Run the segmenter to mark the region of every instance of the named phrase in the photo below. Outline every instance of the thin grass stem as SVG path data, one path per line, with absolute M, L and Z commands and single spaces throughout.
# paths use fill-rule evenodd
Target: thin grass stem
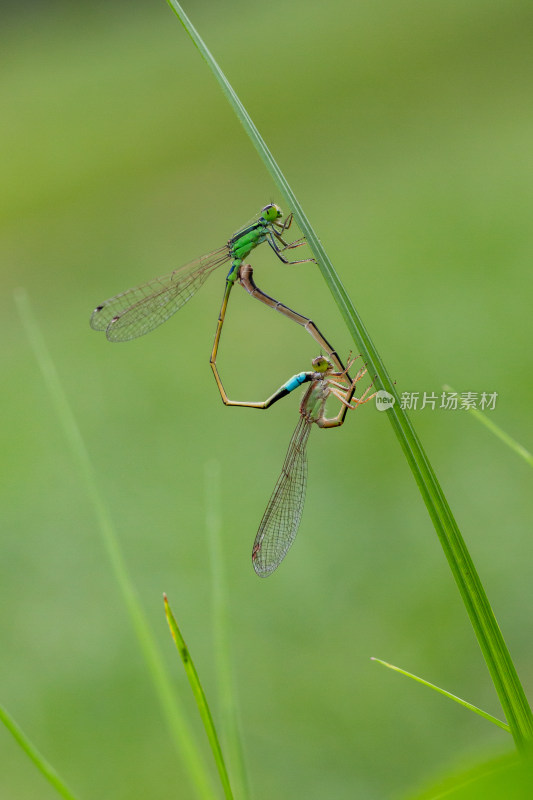
M 7 710 L 0 705 L 0 719 L 26 754 L 33 762 L 39 770 L 48 781 L 65 800 L 77 800 L 77 798 L 68 787 L 56 771 L 32 743 L 7 711 Z
M 199 34 L 177 0 L 166 0 L 171 7 L 211 70 L 279 190 L 287 202 L 316 259 L 319 268 L 359 351 L 363 354 L 370 374 L 375 375 L 375 386 L 393 395 L 395 403 L 386 413 L 414 476 L 459 590 L 517 746 L 521 750 L 533 743 L 533 715 L 510 655 L 468 550 L 424 449 L 401 403 L 395 387 L 372 340 L 323 247 L 288 182 L 240 100 Z
M 205 465 L 206 525 L 210 555 L 213 593 L 214 654 L 221 712 L 221 729 L 228 756 L 228 760 L 236 795 L 244 800 L 250 797 L 249 781 L 245 761 L 238 709 L 238 701 L 231 655 L 230 615 L 224 554 L 221 537 L 222 520 L 221 503 L 221 471 L 219 461 L 212 460 Z
M 200 797 L 211 799 L 215 793 L 207 774 L 204 759 L 195 741 L 195 736 L 176 695 L 125 563 L 111 517 L 101 495 L 95 473 L 79 427 L 61 383 L 55 366 L 33 313 L 27 293 L 20 288 L 15 294 L 16 304 L 27 336 L 44 379 L 45 384 L 62 427 L 73 459 L 79 470 L 83 485 L 92 503 L 104 547 L 109 559 L 145 659 L 175 746 L 182 759 L 192 784 Z
M 473 415 L 475 419 L 488 429 L 518 455 L 529 464 L 533 468 L 533 455 L 523 446 L 498 426 L 484 413 L 478 409 L 473 407 L 467 407 L 467 412 Z M 451 386 L 446 384 L 442 387 L 447 391 L 456 392 Z
M 457 703 L 481 716 L 495 725 L 510 733 L 510 729 L 509 725 L 465 700 L 429 682 L 422 678 L 378 658 L 372 657 L 371 660 L 376 662 L 413 680 L 453 700 Z

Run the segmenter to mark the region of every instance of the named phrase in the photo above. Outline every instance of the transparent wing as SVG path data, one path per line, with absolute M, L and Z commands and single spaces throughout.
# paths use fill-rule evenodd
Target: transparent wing
M 129 340 L 147 333 L 163 323 L 189 300 L 203 284 L 212 271 L 230 259 L 229 246 L 225 246 L 206 255 L 166 275 L 125 291 L 107 300 L 95 309 L 90 320 L 91 327 L 96 330 L 105 330 L 108 340 L 116 342 Z
M 252 561 L 255 572 L 261 577 L 269 576 L 279 565 L 296 537 L 302 515 L 305 498 L 307 478 L 307 466 L 306 445 L 312 424 L 303 417 L 301 417 L 291 439 L 283 467 L 257 533 L 252 552 Z

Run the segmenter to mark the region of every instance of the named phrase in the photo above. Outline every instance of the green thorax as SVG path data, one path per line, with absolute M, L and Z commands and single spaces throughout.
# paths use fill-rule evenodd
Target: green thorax
M 276 204 L 270 203 L 261 210 L 261 214 L 258 220 L 248 225 L 236 233 L 228 243 L 229 254 L 232 259 L 232 265 L 228 277 L 229 280 L 235 281 L 238 273 L 238 269 L 243 261 L 255 247 L 265 241 L 268 235 L 274 231 L 274 222 L 282 216 L 282 211 Z
M 229 241 L 230 253 L 234 260 L 239 260 L 240 262 L 247 257 L 252 250 L 259 244 L 265 241 L 266 237 L 269 232 L 269 225 L 265 220 L 261 219 L 237 234 Z

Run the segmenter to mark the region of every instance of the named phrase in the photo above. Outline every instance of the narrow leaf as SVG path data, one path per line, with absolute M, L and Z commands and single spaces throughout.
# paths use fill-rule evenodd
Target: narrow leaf
M 192 690 L 195 698 L 202 721 L 211 747 L 225 795 L 228 800 L 234 800 L 222 752 L 214 724 L 207 700 L 189 651 L 178 626 L 168 602 L 166 594 L 164 596 L 165 613 L 171 634 L 181 658 Z
M 473 415 L 477 421 L 486 427 L 497 437 L 501 440 L 511 449 L 515 452 L 531 466 L 533 467 L 533 455 L 522 445 L 514 439 L 493 422 L 485 413 L 474 407 L 467 407 L 467 412 Z M 442 387 L 447 391 L 456 392 L 451 386 L 446 384 Z
M 453 700 L 459 704 L 467 708 L 510 733 L 510 726 L 497 718 L 482 710 L 472 704 L 433 684 L 413 674 L 380 659 L 373 657 L 370 659 L 388 668 L 412 679 L 417 682 L 428 687 L 441 694 Z
M 0 720 L 10 732 L 26 754 L 34 763 L 48 781 L 58 792 L 61 796 L 67 800 L 76 800 L 76 797 L 65 784 L 56 771 L 41 754 L 28 738 L 6 710 L 0 705 Z

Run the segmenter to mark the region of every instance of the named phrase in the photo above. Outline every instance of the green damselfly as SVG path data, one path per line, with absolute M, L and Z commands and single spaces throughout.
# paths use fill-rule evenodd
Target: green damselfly
M 217 353 L 230 294 L 236 280 L 252 296 L 301 325 L 307 330 L 342 371 L 343 366 L 334 350 L 313 322 L 262 292 L 253 281 L 252 267 L 244 262 L 254 248 L 266 241 L 281 261 L 286 264 L 297 264 L 315 261 L 311 258 L 290 262 L 286 256 L 287 251 L 305 244 L 305 237 L 289 243 L 285 241 L 284 234 L 290 228 L 293 218 L 291 213 L 281 222 L 282 212 L 277 204 L 271 203 L 262 209 L 258 217 L 235 233 L 224 246 L 163 276 L 117 294 L 96 307 L 89 322 L 94 330 L 105 331 L 108 340 L 115 342 L 128 341 L 150 332 L 163 323 L 191 299 L 213 271 L 231 261 L 218 322 L 210 362 L 223 402 L 230 405 L 216 366 Z
M 349 361 L 347 368 L 336 372 L 331 361 L 321 355 L 312 361 L 312 371 L 300 373 L 294 376 L 265 401 L 252 403 L 248 402 L 229 401 L 234 405 L 265 409 L 305 383 L 309 383 L 299 407 L 300 418 L 291 439 L 281 473 L 276 484 L 259 527 L 252 550 L 252 561 L 254 569 L 260 577 L 267 577 L 277 568 L 287 553 L 297 534 L 304 506 L 307 481 L 307 460 L 306 447 L 312 423 L 323 429 L 337 427 L 344 423 L 347 411 L 370 401 L 376 393 L 368 396 L 370 385 L 358 399 L 353 397 L 355 386 L 367 372 L 366 367 L 362 367 L 352 380 L 346 374 L 356 359 Z M 326 417 L 325 412 L 326 401 L 331 394 L 340 400 L 341 408 L 336 417 Z

